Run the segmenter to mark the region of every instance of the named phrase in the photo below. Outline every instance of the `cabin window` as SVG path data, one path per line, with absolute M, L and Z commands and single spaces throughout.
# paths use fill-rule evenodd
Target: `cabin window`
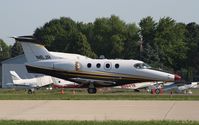
M 108 62 L 104 64 L 105 71 L 106 70 L 110 70 L 111 68 L 111 63 Z
M 100 62 L 99 64 L 98 62 L 96 65 L 97 68 L 100 68 L 101 66 Z
M 119 68 L 119 64 L 117 64 L 119 63 L 115 64 L 115 68 L 118 69 Z
M 135 64 L 134 67 L 138 69 L 142 68 L 141 67 L 141 64 L 139 63 L 137 64 Z
M 105 62 L 104 65 L 104 69 L 106 70 L 110 70 L 112 66 L 111 62 Z
M 87 66 L 89 68 L 91 68 L 92 64 L 91 66 L 91 63 L 88 63 Z
M 106 65 L 106 68 L 110 68 L 110 64 L 108 62 Z

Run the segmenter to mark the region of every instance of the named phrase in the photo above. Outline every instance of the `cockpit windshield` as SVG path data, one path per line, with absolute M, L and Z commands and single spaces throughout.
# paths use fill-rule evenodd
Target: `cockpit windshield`
M 140 69 L 147 69 L 152 67 L 145 63 L 138 63 L 134 65 L 135 68 Z

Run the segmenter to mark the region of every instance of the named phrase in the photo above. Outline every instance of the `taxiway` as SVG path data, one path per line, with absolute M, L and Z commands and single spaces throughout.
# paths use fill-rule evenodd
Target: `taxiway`
M 7 120 L 199 120 L 199 101 L 139 101 L 109 100 L 106 101 L 102 100 L 0 100 L 0 119 Z

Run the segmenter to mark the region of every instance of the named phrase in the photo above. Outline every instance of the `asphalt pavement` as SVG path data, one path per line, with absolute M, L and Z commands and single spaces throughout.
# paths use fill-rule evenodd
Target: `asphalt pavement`
M 7 120 L 195 120 L 199 121 L 199 101 L 144 101 L 110 100 L 0 100 L 0 119 Z

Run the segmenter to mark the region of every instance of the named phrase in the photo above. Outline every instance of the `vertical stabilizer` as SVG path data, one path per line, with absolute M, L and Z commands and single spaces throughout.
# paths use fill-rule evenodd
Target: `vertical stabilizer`
M 13 81 L 16 80 L 21 80 L 21 79 L 15 71 L 10 71 L 11 76 Z
M 57 57 L 56 57 L 49 53 L 49 51 L 43 46 L 45 45 L 41 44 L 43 43 L 34 38 L 30 36 L 23 36 L 19 37 L 13 37 L 15 40 L 21 43 L 24 53 L 28 62 L 32 62 L 41 60 L 45 60 L 59 58 Z

